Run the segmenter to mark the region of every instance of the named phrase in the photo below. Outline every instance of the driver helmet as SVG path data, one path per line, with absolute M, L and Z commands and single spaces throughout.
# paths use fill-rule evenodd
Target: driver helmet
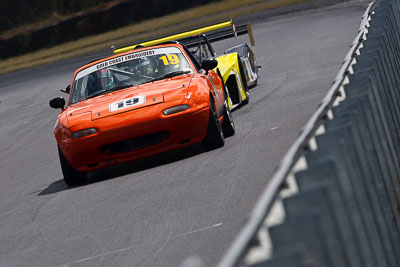
M 114 80 L 113 76 L 111 72 L 108 68 L 106 68 L 97 71 L 89 75 L 88 80 L 88 95 L 90 95 L 98 91 L 106 89 L 114 86 Z
M 114 84 L 114 80 L 113 76 L 111 72 L 108 68 L 104 68 L 106 69 L 102 69 L 98 71 L 97 72 L 97 80 L 101 85 L 104 88 L 108 88 L 113 86 Z

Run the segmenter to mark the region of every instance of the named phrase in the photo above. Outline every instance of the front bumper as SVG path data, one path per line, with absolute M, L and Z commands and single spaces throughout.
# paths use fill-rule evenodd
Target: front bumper
M 182 112 L 167 116 L 162 115 L 162 110 L 176 103 L 169 102 L 107 117 L 91 122 L 90 127 L 95 127 L 99 130 L 96 134 L 82 138 L 76 139 L 59 140 L 58 144 L 69 162 L 75 169 L 82 172 L 86 172 L 125 162 L 139 159 L 164 152 L 200 142 L 204 139 L 207 130 L 209 115 L 209 107 L 191 108 Z

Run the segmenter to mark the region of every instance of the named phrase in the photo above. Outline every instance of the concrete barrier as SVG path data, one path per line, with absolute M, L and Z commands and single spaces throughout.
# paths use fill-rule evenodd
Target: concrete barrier
M 307 266 L 396 267 L 400 265 L 400 89 L 400 0 L 383 0 L 371 3 L 363 17 L 359 32 L 331 89 L 284 159 L 244 227 L 218 266 L 222 267 L 235 266 L 280 266 Z

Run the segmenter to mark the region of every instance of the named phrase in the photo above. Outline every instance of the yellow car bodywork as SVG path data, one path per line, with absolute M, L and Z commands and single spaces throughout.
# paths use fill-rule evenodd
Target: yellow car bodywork
M 232 54 L 228 54 L 217 57 L 216 59 L 218 62 L 218 66 L 215 70 L 215 72 L 218 68 L 225 84 L 227 84 L 228 79 L 233 75 L 234 75 L 236 81 L 237 89 L 240 95 L 241 100 L 243 101 L 247 99 L 247 97 L 243 80 L 240 74 L 241 72 L 239 65 L 238 58 L 238 54 L 236 53 L 230 53 Z M 228 96 L 228 103 L 230 108 L 233 108 L 232 99 Z

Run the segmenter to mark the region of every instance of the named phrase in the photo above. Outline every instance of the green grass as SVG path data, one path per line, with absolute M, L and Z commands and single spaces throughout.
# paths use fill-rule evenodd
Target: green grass
M 0 61 L 0 74 L 3 74 L 52 62 L 109 48 L 113 45 L 117 47 L 128 43 L 133 44 L 143 40 L 162 36 L 218 22 L 239 16 L 249 14 L 263 10 L 283 7 L 296 4 L 314 1 L 312 0 L 273 0 L 269 1 L 261 0 L 223 0 L 218 2 L 201 6 L 154 19 L 143 21 L 139 23 L 119 28 L 119 29 L 69 42 L 40 50 L 30 53 L 10 58 Z

